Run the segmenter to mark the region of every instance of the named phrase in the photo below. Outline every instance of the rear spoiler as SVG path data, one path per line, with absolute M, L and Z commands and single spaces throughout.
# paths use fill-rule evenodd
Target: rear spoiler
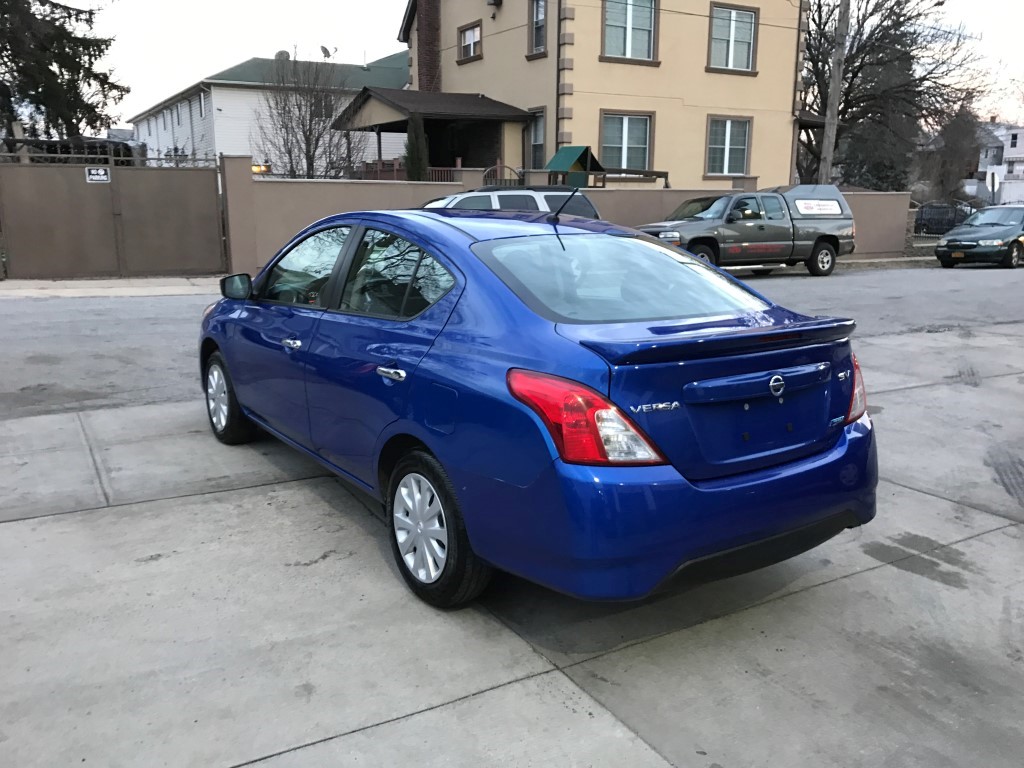
M 640 364 L 699 359 L 719 356 L 745 354 L 840 341 L 850 337 L 857 325 L 854 320 L 829 318 L 768 327 L 746 328 L 705 328 L 701 330 L 654 336 L 640 339 L 585 338 L 581 333 L 577 338 L 580 344 L 592 350 L 614 365 Z

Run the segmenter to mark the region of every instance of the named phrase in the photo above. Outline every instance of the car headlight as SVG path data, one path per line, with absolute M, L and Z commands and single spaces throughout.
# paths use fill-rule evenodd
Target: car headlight
M 944 238 L 943 238 L 939 240 L 938 239 L 937 246 L 944 246 L 948 243 L 948 239 Z
M 667 240 L 672 241 L 678 243 L 681 239 L 679 231 L 664 231 L 659 233 L 658 237 L 663 240 Z
M 1004 244 L 1002 240 L 997 240 L 992 239 L 988 240 L 979 240 L 979 246 L 987 246 L 998 247 Z

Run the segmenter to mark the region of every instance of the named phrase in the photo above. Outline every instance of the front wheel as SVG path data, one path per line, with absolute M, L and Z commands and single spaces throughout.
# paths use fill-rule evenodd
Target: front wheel
M 698 244 L 686 249 L 692 254 L 700 259 L 713 265 L 717 265 L 717 259 L 713 250 L 709 245 Z
M 810 274 L 814 276 L 828 276 L 833 272 L 836 262 L 836 251 L 829 243 L 820 241 L 814 246 L 811 258 L 805 262 L 807 268 Z
M 431 455 L 422 451 L 413 451 L 399 461 L 391 475 L 385 510 L 391 526 L 391 544 L 394 557 L 405 582 L 419 598 L 438 608 L 454 608 L 475 599 L 489 583 L 493 572 L 491 567 L 477 556 L 472 550 L 451 482 L 440 463 Z
M 1008 254 L 1003 259 L 1001 264 L 1004 268 L 1013 269 L 1019 266 L 1024 258 L 1024 246 L 1018 241 L 1012 245 Z
M 209 422 L 214 435 L 220 442 L 230 445 L 235 445 L 249 442 L 256 437 L 257 428 L 242 412 L 235 395 L 234 389 L 223 358 L 219 352 L 214 352 L 207 361 L 205 368 L 205 384 L 207 411 Z
M 940 262 L 942 268 L 949 269 L 955 267 L 955 263 L 951 260 L 947 259 L 941 259 Z

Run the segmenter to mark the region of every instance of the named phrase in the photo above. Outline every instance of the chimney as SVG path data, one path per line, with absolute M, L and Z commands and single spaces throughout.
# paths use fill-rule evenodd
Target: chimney
M 995 115 L 991 115 L 990 118 L 990 123 L 996 123 L 997 119 L 997 116 Z
M 441 0 L 416 0 L 417 47 L 416 58 L 419 90 L 437 92 L 441 91 L 440 44 L 440 8 Z

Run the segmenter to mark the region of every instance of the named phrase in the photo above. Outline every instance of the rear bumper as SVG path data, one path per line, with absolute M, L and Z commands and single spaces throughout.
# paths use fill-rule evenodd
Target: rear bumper
M 596 600 L 630 600 L 644 597 L 677 574 L 719 568 L 746 570 L 793 556 L 848 528 L 866 523 L 874 517 L 877 459 L 871 424 L 866 417 L 845 429 L 841 438 L 828 452 L 770 469 L 707 482 L 690 483 L 671 467 L 586 467 L 555 462 L 533 483 L 525 488 L 494 487 L 494 480 L 460 478 L 460 496 L 474 550 L 498 567 L 573 596 Z

